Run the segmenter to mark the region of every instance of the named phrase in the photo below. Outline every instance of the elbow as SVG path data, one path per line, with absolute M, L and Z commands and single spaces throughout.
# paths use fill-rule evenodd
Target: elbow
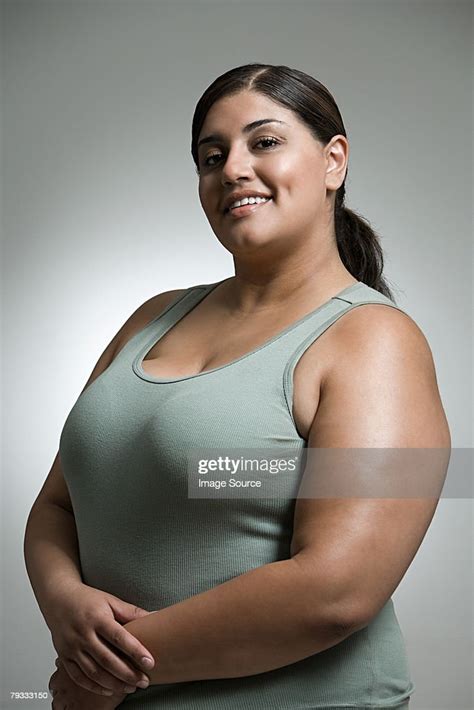
M 329 585 L 327 590 L 329 602 L 329 615 L 336 630 L 344 638 L 360 630 L 368 625 L 373 615 L 367 608 L 367 599 L 366 595 L 361 595 L 361 591 L 349 580 L 345 580 L 341 579 L 334 583 L 334 586 Z
M 367 626 L 370 620 L 368 615 L 363 612 L 358 604 L 352 599 L 339 597 L 326 602 L 325 620 L 328 626 L 339 640 L 343 640 L 345 638 Z
M 309 619 L 310 626 L 319 634 L 323 628 L 340 641 L 368 625 L 370 621 L 370 616 L 355 597 L 348 594 L 348 585 L 337 584 L 337 588 L 320 578 L 316 580 L 306 566 L 301 564 L 301 560 L 296 557 L 291 558 L 297 564 L 304 580 L 306 618 Z
M 355 604 L 353 605 L 347 604 L 349 605 L 336 607 L 330 616 L 332 625 L 334 632 L 341 640 L 366 627 L 370 622 L 368 616 L 362 613 L 360 613 Z
M 364 617 L 358 614 L 353 610 L 336 605 L 332 606 L 325 606 L 323 602 L 317 603 L 313 587 L 313 608 L 311 613 L 306 616 L 307 622 L 307 627 L 310 631 L 312 640 L 316 639 L 317 652 L 324 650 L 343 641 L 354 633 L 365 627 L 368 623 Z

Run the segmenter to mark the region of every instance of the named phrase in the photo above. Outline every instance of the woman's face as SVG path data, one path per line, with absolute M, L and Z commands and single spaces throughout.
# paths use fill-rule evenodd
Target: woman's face
M 330 196 L 343 182 L 347 160 L 347 140 L 342 136 L 334 137 L 326 147 L 314 138 L 309 129 L 294 112 L 256 92 L 243 91 L 235 95 L 218 100 L 210 107 L 197 141 L 206 140 L 199 147 L 199 198 L 211 226 L 219 241 L 232 252 L 283 240 L 308 240 L 332 225 L 333 202 Z M 272 196 L 269 201 L 237 212 L 225 210 L 228 197 L 242 190 Z M 270 119 L 275 120 L 253 128 L 247 128 L 250 123 Z

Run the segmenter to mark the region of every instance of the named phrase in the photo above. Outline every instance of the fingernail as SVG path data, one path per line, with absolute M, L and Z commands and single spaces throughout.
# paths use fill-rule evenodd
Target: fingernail
M 144 689 L 148 687 L 149 683 L 147 680 L 141 680 L 137 682 L 137 686 Z
M 128 685 L 127 684 L 124 688 L 124 691 L 128 693 L 131 693 L 136 691 L 136 687 Z
M 153 660 L 151 658 L 147 657 L 142 657 L 141 662 L 142 660 L 142 664 L 149 668 L 153 666 L 154 664 Z

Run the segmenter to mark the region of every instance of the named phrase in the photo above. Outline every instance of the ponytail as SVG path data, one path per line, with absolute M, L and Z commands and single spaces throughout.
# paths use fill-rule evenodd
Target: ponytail
M 379 241 L 380 237 L 376 234 L 366 219 L 354 211 L 346 207 L 344 203 L 345 195 L 345 184 L 343 183 L 336 192 L 336 196 L 334 217 L 337 247 L 342 261 L 345 267 L 356 279 L 375 289 L 395 302 L 392 292 L 382 274 L 384 264 L 383 251 Z

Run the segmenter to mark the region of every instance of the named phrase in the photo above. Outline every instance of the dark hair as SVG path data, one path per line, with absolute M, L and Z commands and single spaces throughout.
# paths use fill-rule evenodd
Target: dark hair
M 196 106 L 192 122 L 192 132 L 191 153 L 199 175 L 199 164 L 197 141 L 208 111 L 217 100 L 237 93 L 243 90 L 251 90 L 265 95 L 296 113 L 309 128 L 316 139 L 326 145 L 334 135 L 347 135 L 341 115 L 333 97 L 326 87 L 315 78 L 299 70 L 283 65 L 252 63 L 231 69 L 215 79 L 202 95 Z M 384 260 L 379 238 L 366 219 L 344 205 L 345 180 L 336 192 L 334 220 L 337 247 L 344 266 L 356 278 L 394 301 L 391 290 L 382 275 Z

